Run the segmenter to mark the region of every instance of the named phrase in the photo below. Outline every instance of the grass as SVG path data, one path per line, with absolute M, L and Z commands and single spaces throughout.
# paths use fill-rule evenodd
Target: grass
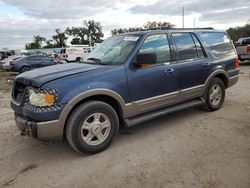
M 0 71 L 0 92 L 4 93 L 8 93 L 10 91 L 12 80 L 14 80 L 15 76 L 17 75 L 17 73 L 4 71 Z

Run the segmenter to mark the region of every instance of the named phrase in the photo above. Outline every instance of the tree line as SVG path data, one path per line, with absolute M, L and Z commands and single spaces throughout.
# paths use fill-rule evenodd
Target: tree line
M 33 36 L 33 41 L 29 43 L 28 42 L 25 46 L 26 49 L 30 49 L 51 48 L 59 48 L 64 47 L 66 46 L 66 42 L 69 37 L 72 37 L 71 44 L 76 44 L 89 45 L 93 46 L 95 44 L 93 43 L 98 43 L 102 42 L 103 35 L 101 24 L 92 20 L 88 21 L 84 20 L 81 27 L 68 27 L 63 31 L 59 29 L 54 30 L 56 32 L 52 37 L 52 39 L 46 39 L 46 38 L 39 35 L 37 35 Z
M 51 39 L 47 39 L 39 35 L 33 36 L 33 41 L 25 45 L 26 50 L 27 49 L 53 48 L 60 48 L 66 46 L 66 42 L 70 36 L 72 39 L 70 43 L 73 45 L 89 45 L 93 46 L 95 42 L 96 43 L 101 43 L 104 35 L 102 31 L 102 27 L 100 23 L 92 20 L 88 21 L 84 20 L 81 27 L 68 27 L 63 31 L 59 29 L 56 29 L 54 34 Z M 121 28 L 111 30 L 111 35 L 114 35 L 129 32 L 148 30 L 153 30 L 165 28 L 172 28 L 176 26 L 168 22 L 158 22 L 152 21 L 154 22 L 148 22 L 141 27 Z M 236 42 L 239 38 L 246 37 L 250 37 L 250 19 L 245 26 L 237 27 L 228 29 L 227 32 L 232 40 Z
M 93 46 L 95 44 L 93 43 L 98 43 L 102 42 L 102 39 L 104 35 L 102 31 L 102 27 L 100 23 L 98 22 L 92 21 L 94 20 L 88 21 L 84 20 L 82 26 L 78 27 L 68 27 L 63 31 L 59 29 L 54 30 L 56 32 L 52 37 L 52 39 L 46 39 L 46 38 L 39 35 L 37 35 L 33 36 L 33 41 L 25 45 L 26 50 L 27 49 L 31 49 L 50 48 L 59 48 L 64 47 L 66 46 L 66 42 L 70 36 L 72 39 L 70 43 L 73 45 L 89 45 Z M 174 27 L 174 25 L 168 22 L 147 22 L 146 24 L 141 27 L 127 28 L 123 28 L 115 29 L 111 31 L 111 35 L 121 34 L 121 33 L 137 31 L 148 30 L 152 30 L 166 28 L 170 28 Z
M 250 21 L 249 19 L 248 24 L 247 22 L 244 26 L 238 27 L 240 26 L 233 28 L 229 28 L 227 31 L 228 34 L 233 41 L 236 42 L 239 38 L 250 37 Z

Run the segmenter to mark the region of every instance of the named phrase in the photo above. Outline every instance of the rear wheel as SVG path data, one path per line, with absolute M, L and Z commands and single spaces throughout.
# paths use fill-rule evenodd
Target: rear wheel
M 81 57 L 77 57 L 76 60 L 76 62 L 80 62 L 81 61 Z
M 20 73 L 26 72 L 30 70 L 30 67 L 24 66 L 26 67 L 22 67 L 20 72 L 22 72 Z
M 119 129 L 119 122 L 117 114 L 111 106 L 106 103 L 99 101 L 90 101 L 82 104 L 73 111 L 70 116 L 66 126 L 66 137 L 71 146 L 77 151 L 83 153 L 97 153 L 102 151 L 106 149 L 110 145 L 117 134 Z
M 220 109 L 224 102 L 225 96 L 225 86 L 222 80 L 218 78 L 213 78 L 213 79 L 210 83 L 206 91 L 205 96 L 205 101 L 206 99 L 205 105 L 206 109 L 208 109 L 210 111 L 214 111 Z

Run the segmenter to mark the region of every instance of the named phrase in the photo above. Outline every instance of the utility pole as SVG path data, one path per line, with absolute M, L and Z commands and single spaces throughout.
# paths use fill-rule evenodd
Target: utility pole
M 184 11 L 184 7 L 182 7 L 182 26 L 184 29 L 184 16 L 185 18 Z
M 194 16 L 193 23 L 193 28 L 196 28 L 196 20 Z

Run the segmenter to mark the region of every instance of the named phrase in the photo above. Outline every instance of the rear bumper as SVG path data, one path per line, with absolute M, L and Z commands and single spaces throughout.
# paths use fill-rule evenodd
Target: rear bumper
M 27 120 L 20 116 L 16 115 L 15 114 L 15 118 L 16 124 L 21 133 L 31 136 L 40 140 L 55 140 L 62 139 L 63 137 L 63 131 L 59 125 L 59 121 L 57 120 L 50 121 L 44 122 L 36 122 Z
M 237 76 L 230 77 L 228 81 L 228 88 L 234 85 L 238 82 L 239 78 L 239 75 L 235 75 Z
M 241 54 L 240 56 L 239 54 L 239 59 L 242 60 L 250 60 L 250 54 Z

